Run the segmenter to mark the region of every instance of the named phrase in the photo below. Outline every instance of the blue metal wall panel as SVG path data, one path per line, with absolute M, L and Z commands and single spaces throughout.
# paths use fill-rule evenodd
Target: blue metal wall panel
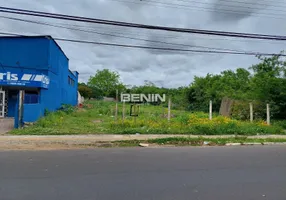
M 9 38 L 9 37 L 0 38 L 0 66 L 7 66 L 19 68 L 24 68 L 43 69 L 47 69 L 49 60 L 49 40 L 45 38 L 39 38 L 13 37 Z
M 68 77 L 70 77 L 72 81 L 72 85 L 71 83 L 68 83 L 66 88 L 68 88 L 67 99 L 65 100 L 69 103 L 67 104 L 76 105 L 77 103 L 77 96 L 78 80 L 78 75 L 70 71 L 68 71 Z
M 57 45 L 55 45 L 54 41 L 50 40 L 49 47 L 49 70 L 54 73 L 57 74 L 59 73 L 59 70 L 61 70 L 61 65 L 60 67 L 61 63 L 59 62 L 62 62 L 62 58 L 60 58 L 61 51 L 60 53 L 59 50 L 59 49 Z
M 42 105 L 40 104 L 24 104 L 23 111 L 23 122 L 34 122 L 38 120 L 38 119 L 44 115 L 44 111 L 42 109 Z
M 15 110 L 17 109 L 16 104 L 17 106 L 18 96 L 18 92 L 16 91 L 12 91 L 8 93 L 8 111 L 7 116 L 10 117 L 14 117 L 15 115 Z
M 69 60 L 54 40 L 46 37 L 39 37 L 23 38 L 19 38 L 0 38 L 0 71 L 7 72 L 7 71 L 18 74 L 22 73 L 41 74 L 45 75 L 49 78 L 49 83 L 48 87 L 42 87 L 38 85 L 29 84 L 29 87 L 41 88 L 40 92 L 39 103 L 35 104 L 24 104 L 24 122 L 33 122 L 43 115 L 45 110 L 51 111 L 55 111 L 60 108 L 62 104 L 69 104 L 74 106 L 77 105 L 78 73 L 72 73 L 69 69 Z M 73 80 L 74 84 L 69 84 L 68 77 L 69 77 Z M 0 86 L 5 84 L 0 81 Z M 18 116 L 16 112 L 15 117 Z M 8 47 L 6 52 L 6 47 Z

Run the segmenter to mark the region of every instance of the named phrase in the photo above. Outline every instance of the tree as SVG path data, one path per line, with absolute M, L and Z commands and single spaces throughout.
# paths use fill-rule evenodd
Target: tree
M 242 99 L 240 100 L 248 99 L 249 95 L 249 91 L 250 87 L 249 82 L 250 84 L 250 72 L 245 69 L 241 68 L 239 68 L 235 71 L 228 70 L 221 72 L 221 77 L 219 81 L 219 87 L 217 88 L 220 92 L 219 96 L 222 98 L 224 97 L 228 97 L 234 99 Z
M 95 87 L 90 87 L 92 91 L 92 95 L 91 98 L 100 99 L 102 99 L 104 95 L 103 96 L 103 91 Z
M 232 99 L 248 99 L 250 78 L 251 78 L 250 73 L 245 69 L 239 68 L 235 71 L 229 70 L 224 71 L 219 75 L 213 75 L 209 74 L 205 77 L 195 77 L 194 81 L 191 85 L 188 92 L 188 97 L 190 105 L 190 110 L 207 111 L 208 107 L 209 100 L 212 100 L 213 104 L 213 110 L 218 111 L 220 107 L 221 101 L 225 96 Z
M 92 94 L 93 93 L 91 88 L 89 88 L 86 84 L 82 83 L 79 83 L 78 86 L 78 90 L 82 97 L 83 96 L 85 98 L 91 98 Z
M 130 89 L 125 90 L 130 93 L 137 94 L 143 94 L 147 96 L 150 94 L 157 94 L 161 95 L 166 94 L 165 90 L 164 88 L 160 88 L 158 87 L 153 83 L 151 81 L 145 80 L 144 83 L 144 85 L 140 86 L 135 86 Z M 150 102 L 150 104 L 155 105 L 159 105 L 163 102 L 157 101 L 159 102 Z
M 88 82 L 88 86 L 95 88 L 96 88 L 102 92 L 104 96 L 115 97 L 116 95 L 116 90 L 121 90 L 118 92 L 120 92 L 124 89 L 124 85 L 120 82 L 120 75 L 116 72 L 111 71 L 107 69 L 102 69 L 104 70 L 97 70 L 96 74 L 95 75 L 90 77 Z
M 91 99 L 89 98 L 101 99 L 103 96 L 103 92 L 100 90 L 98 88 L 87 85 L 84 83 L 79 83 L 78 86 L 78 90 L 83 97 L 86 98 Z
M 212 100 L 213 102 L 213 108 L 214 110 L 218 110 L 220 106 L 221 100 L 222 92 L 221 88 L 223 87 L 221 83 L 221 75 L 215 75 L 207 74 L 207 76 L 205 77 L 195 77 L 193 82 L 190 86 L 187 92 L 189 102 L 190 106 L 189 109 L 193 111 L 202 111 L 207 112 L 208 110 L 209 101 Z
M 251 94 L 252 99 L 261 101 L 265 104 L 270 102 L 271 106 L 271 112 L 274 118 L 279 119 L 285 119 L 286 115 L 286 86 L 285 71 L 286 61 L 279 56 L 266 57 L 258 56 L 261 61 L 258 65 L 254 65 L 249 69 L 253 69 L 254 75 L 251 81 Z
M 286 61 L 280 56 L 265 57 L 259 56 L 257 57 L 261 62 L 251 67 L 252 73 L 246 69 L 238 68 L 236 71 L 228 70 L 222 72 L 218 75 L 214 75 L 208 74 L 204 77 L 195 77 L 194 81 L 190 86 L 187 92 L 191 110 L 207 111 L 208 107 L 208 102 L 211 98 L 213 102 L 213 107 L 214 111 L 218 111 L 222 98 L 227 97 L 234 100 L 238 100 L 246 106 L 251 101 L 255 102 L 257 106 L 255 109 L 256 114 L 260 109 L 258 117 L 265 118 L 265 113 L 266 103 L 270 103 L 271 107 L 271 113 L 274 119 L 285 119 L 286 115 Z

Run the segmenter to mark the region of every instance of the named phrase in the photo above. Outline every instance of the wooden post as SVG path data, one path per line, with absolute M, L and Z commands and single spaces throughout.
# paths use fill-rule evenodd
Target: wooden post
M 23 112 L 24 96 L 24 90 L 19 90 L 19 98 L 18 102 L 19 100 L 18 115 L 18 128 L 21 128 L 22 126 Z
M 136 103 L 134 101 L 134 114 L 135 114 L 137 110 L 136 107 Z M 136 120 L 137 116 L 134 116 L 134 123 L 136 127 Z
M 171 116 L 171 98 L 169 98 L 168 105 L 168 122 L 170 122 Z
M 250 122 L 253 122 L 253 104 L 252 103 L 248 104 L 250 105 Z
M 270 125 L 270 108 L 268 103 L 267 105 L 267 110 L 266 108 L 267 112 L 267 125 Z
M 123 99 L 122 112 L 122 123 L 124 123 L 125 117 L 125 102 Z
M 117 121 L 118 115 L 118 90 L 116 90 L 116 101 L 115 114 L 115 121 Z
M 210 99 L 209 110 L 209 120 L 212 120 L 212 101 Z

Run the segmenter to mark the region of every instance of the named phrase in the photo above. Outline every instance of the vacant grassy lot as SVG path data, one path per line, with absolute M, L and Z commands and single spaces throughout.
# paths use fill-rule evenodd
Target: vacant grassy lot
M 160 106 L 141 105 L 139 117 L 136 118 L 129 116 L 130 109 L 130 105 L 126 104 L 125 113 L 125 120 L 122 120 L 122 104 L 119 104 L 119 109 L 117 121 L 115 118 L 115 103 L 98 101 L 87 101 L 83 108 L 74 108 L 68 107 L 61 111 L 50 113 L 46 116 L 40 119 L 35 125 L 19 130 L 13 130 L 11 134 L 51 135 L 82 134 L 134 134 L 138 133 L 143 134 L 184 134 L 207 135 L 238 134 L 236 135 L 277 134 L 284 134 L 283 129 L 283 123 L 279 123 L 269 126 L 262 121 L 258 121 L 253 123 L 235 120 L 219 116 L 214 116 L 212 121 L 208 119 L 208 114 L 204 113 L 193 113 L 185 111 L 173 110 L 171 111 L 172 118 L 169 123 L 167 119 L 167 108 Z

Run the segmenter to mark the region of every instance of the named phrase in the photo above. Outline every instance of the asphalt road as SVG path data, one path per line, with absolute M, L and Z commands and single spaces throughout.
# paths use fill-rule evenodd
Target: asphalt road
M 234 147 L 158 148 L 107 149 L 51 151 L 12 151 L 0 152 L 0 200 L 7 200 L 115 200 L 225 200 L 286 200 L 286 146 L 253 146 L 251 147 Z

